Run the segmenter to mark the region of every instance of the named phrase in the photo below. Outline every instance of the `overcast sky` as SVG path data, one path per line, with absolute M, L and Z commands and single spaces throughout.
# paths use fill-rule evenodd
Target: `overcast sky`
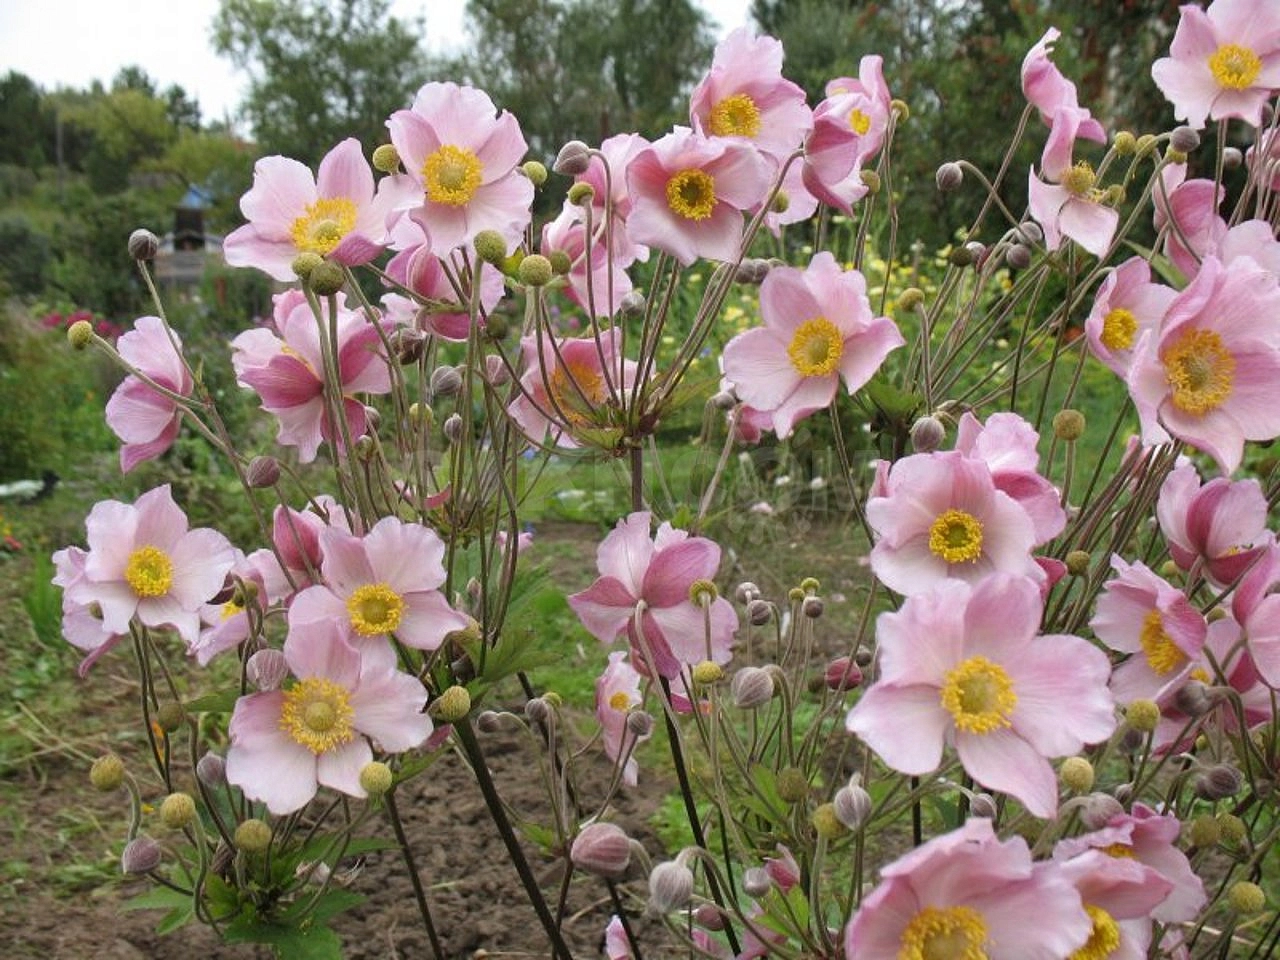
M 0 0 L 0 74 L 13 70 L 26 74 L 47 90 L 63 86 L 86 88 L 95 78 L 107 85 L 122 66 L 138 63 L 162 88 L 176 82 L 198 100 L 206 120 L 225 117 L 242 98 L 246 78 L 212 51 L 209 39 L 210 26 L 219 0 Z M 393 14 L 403 17 L 424 16 L 428 47 L 437 52 L 456 50 L 466 43 L 463 25 L 464 0 L 392 0 Z M 750 0 L 699 0 L 723 33 L 746 22 Z

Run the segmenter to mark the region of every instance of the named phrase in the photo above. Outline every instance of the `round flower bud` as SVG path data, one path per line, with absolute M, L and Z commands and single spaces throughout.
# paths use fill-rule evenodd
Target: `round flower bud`
M 908 105 L 905 101 L 898 99 L 892 99 L 890 104 L 891 110 L 897 118 L 899 122 L 904 122 L 910 118 L 910 109 Z
M 954 247 L 948 255 L 948 262 L 953 266 L 960 268 L 964 268 L 970 266 L 975 262 L 975 258 L 972 252 L 967 245 Z
M 148 261 L 154 259 L 160 244 L 159 238 L 151 231 L 146 229 L 136 229 L 130 234 L 127 243 L 128 252 L 131 258 L 138 261 Z
M 92 342 L 94 335 L 93 325 L 88 321 L 84 320 L 78 320 L 67 329 L 67 340 L 74 350 L 82 350 Z
M 261 691 L 267 692 L 279 689 L 284 680 L 289 674 L 289 668 L 282 651 L 274 649 L 263 649 L 251 655 L 246 665 L 246 677 Z
M 1214 705 L 1213 699 L 1209 694 L 1206 685 L 1196 680 L 1190 680 L 1176 692 L 1174 699 L 1174 707 L 1189 717 L 1198 717 L 1208 712 Z
M 429 713 L 435 719 L 443 723 L 454 723 L 466 717 L 471 708 L 471 695 L 465 686 L 455 685 L 447 688 L 431 703 Z
M 408 418 L 411 424 L 418 427 L 429 428 L 434 421 L 434 412 L 431 406 L 427 404 L 416 402 L 409 406 L 408 414 Z
M 696 685 L 703 686 L 713 685 L 723 677 L 723 669 L 717 664 L 709 660 L 703 660 L 693 667 L 691 673 L 693 681 Z
M 935 174 L 936 187 L 941 192 L 950 192 L 959 188 L 963 181 L 963 168 L 956 162 L 946 162 L 938 167 Z
M 280 464 L 276 458 L 269 456 L 256 456 L 250 462 L 246 470 L 246 481 L 251 488 L 262 489 L 273 487 L 278 483 L 281 472 Z
M 478 258 L 482 261 L 494 265 L 501 265 L 507 256 L 507 249 L 506 242 L 503 237 L 498 231 L 490 229 L 479 231 L 472 242 Z
M 175 702 L 167 702 L 160 707 L 156 714 L 156 722 L 165 733 L 172 733 L 181 727 L 185 719 L 185 713 L 181 705 Z
M 1015 234 L 1020 242 L 1028 246 L 1032 246 L 1043 241 L 1043 230 L 1039 225 L 1033 221 L 1023 221 L 1016 229 Z
M 1236 795 L 1243 787 L 1243 776 L 1239 770 L 1224 764 L 1219 764 L 1209 768 L 1196 777 L 1194 785 L 1195 793 L 1201 798 L 1212 802 Z
M 1140 157 L 1148 155 L 1155 147 L 1157 139 L 1154 135 L 1148 134 L 1143 134 L 1136 139 L 1134 153 Z
M 573 264 L 572 259 L 567 252 L 560 250 L 553 250 L 547 256 L 555 275 L 559 276 L 563 276 L 569 273 L 572 269 Z
M 328 296 L 336 294 L 342 290 L 346 282 L 345 272 L 339 264 L 326 260 L 314 266 L 306 278 L 306 282 L 313 292 L 320 296 Z
M 973 817 L 984 819 L 995 819 L 998 813 L 998 809 L 994 799 L 991 795 L 984 793 L 974 793 L 970 799 L 970 812 Z
M 1185 152 L 1174 149 L 1171 147 L 1165 151 L 1165 159 L 1169 164 L 1180 165 L 1187 163 L 1188 156 Z
M 811 815 L 811 822 L 819 837 L 829 840 L 834 840 L 848 832 L 848 829 L 837 814 L 834 803 L 827 802 L 818 806 Z
M 841 692 L 856 688 L 863 682 L 863 673 L 854 659 L 845 656 L 834 659 L 827 664 L 824 670 L 823 682 L 830 691 Z
M 1222 153 L 1223 169 L 1232 170 L 1239 168 L 1243 161 L 1243 154 L 1237 147 L 1226 147 Z
M 219 787 L 226 783 L 225 760 L 222 756 L 208 751 L 201 757 L 196 766 L 196 776 L 204 786 L 214 788 Z
M 802 602 L 806 598 L 806 593 L 804 589 L 800 587 L 793 587 L 788 592 L 788 601 L 794 604 Z
M 324 257 L 314 252 L 302 252 L 294 258 L 291 265 L 293 273 L 301 280 L 305 282 L 315 268 L 324 262 Z
M 1132 132 L 1128 131 L 1120 131 L 1115 134 L 1113 141 L 1113 145 L 1117 154 L 1124 156 L 1133 154 L 1136 150 L 1136 139 Z
M 182 792 L 175 792 L 168 795 L 160 805 L 160 820 L 168 828 L 177 830 L 185 828 L 195 819 L 196 811 L 195 802 L 189 794 Z
M 463 383 L 462 375 L 455 367 L 446 365 L 435 368 L 432 373 L 430 379 L 430 391 L 434 397 L 445 397 L 455 395 L 461 390 Z
M 655 719 L 647 712 L 639 709 L 632 709 L 626 717 L 626 727 L 628 732 L 638 740 L 646 738 L 652 734 Z
M 552 715 L 552 708 L 543 697 L 536 697 L 527 701 L 524 708 L 526 718 L 532 722 L 541 724 L 549 720 Z
M 502 724 L 502 715 L 496 711 L 490 710 L 484 710 L 475 717 L 475 726 L 481 733 L 490 734 L 498 732 L 501 728 Z
M 387 793 L 393 785 L 394 777 L 391 768 L 385 763 L 377 761 L 371 761 L 363 766 L 359 773 L 359 784 L 371 797 L 378 797 Z
M 374 169 L 381 173 L 394 174 L 400 169 L 401 159 L 397 149 L 393 144 L 382 144 L 375 148 L 371 156 L 371 162 Z
M 703 578 L 697 578 L 691 584 L 688 591 L 689 599 L 696 607 L 709 607 L 719 596 L 718 589 L 713 581 Z
M 801 613 L 810 619 L 817 619 L 821 617 L 824 611 L 824 603 L 820 597 L 810 596 L 804 599 L 801 604 Z
M 1093 766 L 1087 759 L 1077 756 L 1065 758 L 1059 770 L 1059 777 L 1062 783 L 1070 790 L 1075 793 L 1084 793 L 1089 791 L 1094 783 L 1095 775 Z
M 917 453 L 932 453 L 939 449 L 945 437 L 945 426 L 938 418 L 932 415 L 920 416 L 913 424 L 910 433 L 910 438 L 913 450 Z
M 760 588 L 753 582 L 745 581 L 736 586 L 734 594 L 735 598 L 739 603 L 748 603 L 760 596 Z
M 768 872 L 763 867 L 753 867 L 744 871 L 742 878 L 742 887 L 744 892 L 755 900 L 767 895 L 773 886 L 772 880 Z
M 548 258 L 538 254 L 532 254 L 527 256 L 522 260 L 518 269 L 518 275 L 520 282 L 528 286 L 538 287 L 546 285 L 555 274 Z
M 1133 783 L 1123 783 L 1118 785 L 1114 788 L 1113 793 L 1117 801 L 1122 804 L 1126 804 L 1131 802 L 1133 794 Z
M 1204 848 L 1216 846 L 1221 838 L 1221 829 L 1217 820 L 1211 815 L 1203 814 L 1194 818 L 1185 825 L 1185 834 L 1190 843 L 1194 846 Z
M 739 265 L 735 273 L 735 282 L 750 285 L 757 285 L 761 283 L 771 269 L 767 260 L 756 258 L 744 259 Z
M 730 693 L 734 706 L 740 709 L 754 709 L 767 703 L 772 699 L 774 692 L 773 680 L 767 670 L 757 667 L 748 666 L 740 669 L 734 674 L 730 684 Z
M 1243 844 L 1247 838 L 1248 834 L 1247 828 L 1244 822 L 1240 817 L 1230 813 L 1224 812 L 1217 815 L 1217 821 L 1220 833 L 1220 841 L 1228 845 L 1235 846 Z
M 722 411 L 728 411 L 733 409 L 737 405 L 738 401 L 732 391 L 727 390 L 723 390 L 715 393 L 708 402 L 715 408 Z
M 925 298 L 923 291 L 916 287 L 907 287 L 897 299 L 897 308 L 902 311 L 907 312 L 912 311 L 923 305 Z
M 644 294 L 634 289 L 623 296 L 619 304 L 619 312 L 623 317 L 636 318 L 644 315 L 647 309 L 647 300 Z
M 870 666 L 874 658 L 872 651 L 865 647 L 861 647 L 855 652 L 854 659 L 855 664 L 861 668 L 865 669 Z
M 577 176 L 585 173 L 589 166 L 591 157 L 589 147 L 580 140 L 570 140 L 561 147 L 553 164 L 553 170 L 560 174 L 568 176 Z
M 789 209 L 791 201 L 787 192 L 780 188 L 774 195 L 771 205 L 771 211 L 781 214 L 784 213 Z
M 1261 912 L 1266 906 L 1266 895 L 1260 886 L 1248 881 L 1238 881 L 1229 888 L 1227 900 L 1231 908 L 1238 913 L 1247 915 Z
M 1014 244 L 1007 248 L 1005 255 L 1006 262 L 1012 269 L 1023 270 L 1031 265 L 1033 254 L 1031 248 L 1021 244 Z
M 1169 144 L 1171 148 L 1184 154 L 1190 153 L 1199 147 L 1201 141 L 1198 132 L 1186 125 L 1175 128 L 1170 135 Z
M 1073 550 L 1068 552 L 1065 559 L 1065 564 L 1070 575 L 1075 576 L 1085 576 L 1088 574 L 1091 560 L 1091 556 L 1087 551 L 1081 550 Z
M 546 181 L 548 176 L 548 172 L 544 164 L 535 160 L 530 160 L 521 165 L 521 169 L 524 174 L 535 187 L 541 187 Z
M 1075 409 L 1064 409 L 1053 415 L 1052 426 L 1054 433 L 1057 438 L 1066 442 L 1073 442 L 1077 440 L 1083 435 L 1086 424 L 1084 415 Z
M 1160 718 L 1160 709 L 1155 702 L 1147 699 L 1138 699 L 1130 703 L 1125 710 L 1125 719 L 1131 728 L 1142 733 L 1150 733 L 1155 730 Z
M 686 907 L 692 898 L 694 883 L 693 872 L 678 859 L 660 863 L 655 866 L 649 875 L 650 908 L 654 913 L 665 914 Z
M 694 910 L 693 915 L 694 922 L 704 929 L 715 931 L 721 931 L 724 927 L 723 917 L 718 907 L 712 904 L 702 904 Z
M 272 831 L 270 825 L 259 819 L 248 819 L 238 825 L 233 836 L 235 845 L 238 849 L 251 854 L 263 852 L 269 847 L 272 839 Z
M 582 182 L 578 182 L 572 185 L 567 193 L 568 202 L 574 205 L 586 206 L 591 204 L 594 198 L 595 194 L 594 188 L 588 183 Z
M 807 798 L 809 791 L 809 782 L 803 771 L 795 767 L 788 767 L 779 771 L 776 784 L 779 796 L 784 801 L 792 804 L 800 802 Z
M 122 853 L 121 860 L 122 872 L 129 875 L 142 875 L 150 872 L 158 867 L 162 858 L 162 850 L 160 845 L 153 839 L 145 835 L 139 835 L 127 844 Z
M 594 875 L 613 879 L 620 878 L 626 871 L 630 863 L 631 849 L 631 840 L 622 828 L 612 823 L 596 821 L 584 827 L 573 841 L 570 851 L 570 859 L 577 868 Z
M 1114 797 L 1108 794 L 1099 792 L 1088 795 L 1080 809 L 1081 824 L 1089 831 L 1102 829 L 1113 817 L 1123 815 L 1124 810 L 1120 802 Z
M 92 764 L 89 775 L 90 782 L 95 789 L 104 792 L 113 791 L 122 785 L 125 773 L 124 763 L 120 757 L 113 753 L 107 753 L 97 758 Z
M 367 461 L 371 459 L 376 451 L 376 444 L 372 437 L 366 434 L 356 439 L 353 448 L 357 458 L 362 461 Z
M 452 443 L 456 443 L 461 439 L 463 431 L 463 423 L 462 418 L 459 414 L 455 413 L 447 418 L 442 427 L 442 431 L 447 439 Z
M 867 187 L 869 195 L 876 195 L 880 191 L 881 185 L 881 180 L 879 174 L 870 169 L 864 169 L 859 172 L 859 180 Z
M 754 599 L 749 602 L 747 606 L 747 615 L 750 623 L 756 626 L 761 626 L 766 624 L 770 621 L 773 612 L 772 605 L 766 601 L 759 599 Z
M 873 802 L 869 792 L 859 785 L 850 784 L 837 790 L 832 802 L 835 815 L 843 825 L 852 831 L 857 831 L 866 823 L 872 813 Z

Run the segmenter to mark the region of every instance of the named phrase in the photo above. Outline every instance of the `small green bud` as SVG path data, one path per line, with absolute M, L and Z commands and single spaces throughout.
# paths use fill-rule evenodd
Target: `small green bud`
M 479 259 L 484 262 L 498 266 L 502 265 L 507 256 L 506 242 L 500 233 L 495 230 L 483 230 L 476 235 L 473 241 L 474 248 Z
M 542 696 L 550 706 L 557 709 L 563 705 L 563 699 L 559 693 L 553 690 L 548 690 Z
M 1135 153 L 1140 157 L 1146 156 L 1154 150 L 1157 140 L 1156 136 L 1149 134 L 1143 134 L 1137 138 L 1135 145 Z
M 341 291 L 345 285 L 346 279 L 345 273 L 340 265 L 334 262 L 326 260 L 312 268 L 306 282 L 318 296 L 328 296 L 333 295 Z
M 94 334 L 92 323 L 85 320 L 78 320 L 68 328 L 67 337 L 69 343 L 75 350 L 82 350 L 92 342 Z
M 1091 556 L 1087 551 L 1081 550 L 1072 550 L 1067 555 L 1065 559 L 1065 564 L 1070 575 L 1075 576 L 1084 576 L 1088 574 L 1091 560 Z
M 1155 702 L 1147 699 L 1138 699 L 1129 704 L 1125 712 L 1125 718 L 1130 727 L 1142 733 L 1149 733 L 1155 730 L 1160 718 L 1160 708 Z
M 1070 790 L 1075 793 L 1086 793 L 1092 788 L 1095 777 L 1093 765 L 1085 758 L 1077 756 L 1073 756 L 1065 759 L 1060 767 L 1059 776 L 1062 783 Z
M 821 585 L 819 579 L 812 577 L 806 577 L 800 582 L 800 587 L 806 594 L 810 594 L 819 590 Z
M 1077 410 L 1071 409 L 1063 409 L 1053 416 L 1052 423 L 1053 432 L 1057 438 L 1066 442 L 1073 442 L 1077 440 L 1083 435 L 1086 425 L 1085 416 Z
M 803 771 L 795 767 L 788 767 L 780 771 L 777 778 L 777 788 L 779 797 L 786 802 L 794 804 L 802 801 L 808 796 L 809 790 L 808 780 Z
M 717 664 L 709 660 L 704 660 L 692 667 L 692 678 L 695 684 L 702 686 L 710 686 L 719 681 L 723 676 L 723 669 Z
M 841 822 L 833 803 L 828 802 L 820 805 L 814 810 L 811 816 L 811 822 L 819 837 L 829 840 L 834 840 L 848 832 L 848 828 Z
M 1261 912 L 1266 906 L 1266 894 L 1259 885 L 1246 881 L 1238 881 L 1232 885 L 1228 892 L 1227 900 L 1233 910 L 1241 914 L 1253 914 Z
M 696 606 L 702 607 L 711 605 L 719 596 L 718 589 L 713 581 L 703 578 L 693 580 L 688 592 L 690 601 Z
M 175 702 L 167 702 L 160 707 L 156 715 L 156 722 L 165 733 L 172 733 L 180 728 L 185 720 L 185 713 L 181 705 Z
M 1220 832 L 1220 841 L 1228 845 L 1238 846 L 1244 843 L 1248 835 L 1247 827 L 1241 818 L 1233 814 L 1224 812 L 1216 816 Z
M 124 763 L 119 756 L 113 753 L 107 753 L 94 761 L 91 767 L 89 777 L 92 786 L 99 791 L 106 792 L 112 791 L 120 787 L 123 783 L 125 771 Z
M 788 592 L 788 600 L 792 603 L 798 603 L 802 602 L 807 594 L 802 587 L 793 587 Z
M 1131 155 L 1137 150 L 1137 142 L 1135 137 L 1132 132 L 1126 130 L 1117 132 L 1114 137 L 1113 144 L 1117 154 L 1124 156 Z
M 1168 163 L 1178 165 L 1186 164 L 1188 155 L 1184 152 L 1170 148 L 1165 151 L 1165 158 Z
M 909 106 L 905 101 L 898 99 L 893 99 L 890 104 L 892 112 L 897 116 L 899 122 L 904 122 L 910 118 L 911 112 Z
M 548 258 L 537 254 L 532 254 L 525 257 L 521 262 L 518 269 L 519 281 L 527 286 L 538 287 L 544 286 L 552 279 L 554 272 L 551 263 Z
M 294 258 L 291 265 L 293 273 L 301 280 L 305 282 L 315 268 L 324 262 L 324 257 L 314 252 L 301 252 Z
M 922 305 L 925 299 L 925 295 L 922 290 L 916 287 L 909 287 L 902 292 L 897 301 L 897 306 L 899 310 L 906 312 L 912 311 Z
M 416 402 L 410 405 L 408 412 L 408 416 L 411 424 L 425 429 L 430 427 L 434 420 L 434 413 L 432 407 L 426 403 Z
M 546 182 L 548 175 L 548 171 L 543 163 L 536 161 L 528 161 L 523 164 L 521 168 L 526 177 L 532 182 L 535 187 L 540 187 Z
M 584 182 L 577 182 L 568 190 L 567 197 L 568 201 L 572 204 L 585 206 L 591 203 L 595 194 L 594 188 L 588 183 Z
M 572 268 L 572 260 L 568 254 L 562 250 L 553 250 L 548 256 L 553 272 L 557 275 L 562 276 L 568 274 Z
M 431 704 L 430 711 L 432 717 L 443 723 L 454 723 L 466 717 L 471 708 L 471 697 L 466 687 L 459 685 L 453 685 L 444 690 Z
M 234 842 L 237 848 L 246 853 L 252 854 L 264 852 L 270 845 L 272 838 L 272 831 L 269 825 L 260 819 L 247 819 L 238 826 L 234 833 Z
M 508 321 L 501 313 L 490 313 L 486 321 L 484 331 L 488 339 L 494 342 L 498 342 L 506 338 L 511 328 Z
M 1180 574 L 1180 569 L 1174 561 L 1170 560 L 1166 560 L 1161 564 L 1160 571 L 1160 575 L 1166 579 L 1172 579 L 1177 578 Z
M 948 256 L 948 260 L 951 265 L 960 268 L 964 268 L 973 264 L 974 260 L 973 254 L 966 244 L 956 247 L 951 250 Z
M 383 144 L 375 148 L 372 154 L 372 165 L 376 171 L 388 174 L 396 173 L 400 169 L 401 159 L 397 149 L 393 144 Z
M 790 198 L 786 191 L 779 189 L 775 194 L 771 206 L 772 211 L 780 214 L 785 212 L 789 209 L 790 203 Z
M 879 175 L 874 171 L 869 169 L 865 169 L 859 172 L 859 177 L 861 181 L 868 189 L 868 193 L 875 196 L 880 191 L 881 185 L 881 180 Z
M 182 792 L 169 793 L 160 806 L 160 820 L 168 828 L 178 830 L 185 828 L 195 819 L 196 811 L 195 802 L 189 794 Z
M 391 787 L 393 783 L 393 773 L 387 764 L 377 761 L 371 761 L 363 766 L 359 773 L 359 785 L 372 797 L 378 797 L 384 795 Z
M 1221 838 L 1221 828 L 1218 822 L 1212 815 L 1203 814 L 1196 817 L 1187 823 L 1185 830 L 1187 838 L 1193 846 L 1204 848 L 1217 846 Z

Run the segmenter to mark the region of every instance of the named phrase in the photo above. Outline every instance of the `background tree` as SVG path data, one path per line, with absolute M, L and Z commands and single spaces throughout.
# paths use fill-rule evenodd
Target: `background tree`
M 426 57 L 421 41 L 425 28 L 420 20 L 407 21 L 388 15 L 388 0 L 222 0 L 212 28 L 214 48 L 251 76 L 244 112 L 251 123 L 260 154 L 282 154 L 313 166 L 341 139 L 355 136 L 369 149 L 386 140 L 385 121 L 392 112 L 405 106 L 426 77 Z

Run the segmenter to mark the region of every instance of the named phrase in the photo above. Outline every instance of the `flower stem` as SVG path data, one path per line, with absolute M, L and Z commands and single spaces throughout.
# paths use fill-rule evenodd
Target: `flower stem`
M 420 913 L 436 960 L 444 960 L 445 956 L 435 928 L 427 898 L 397 808 L 393 789 L 385 794 L 386 809 L 408 872 Z

